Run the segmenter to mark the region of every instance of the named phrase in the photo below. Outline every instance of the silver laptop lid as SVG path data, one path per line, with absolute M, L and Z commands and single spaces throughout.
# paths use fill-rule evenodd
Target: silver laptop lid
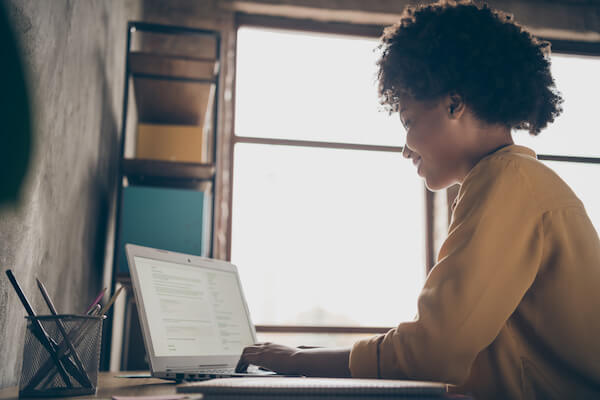
M 126 252 L 146 350 L 153 374 L 168 372 L 190 372 L 201 371 L 206 368 L 231 367 L 235 366 L 244 347 L 256 343 L 255 330 L 251 322 L 236 266 L 227 262 L 134 245 L 126 244 Z

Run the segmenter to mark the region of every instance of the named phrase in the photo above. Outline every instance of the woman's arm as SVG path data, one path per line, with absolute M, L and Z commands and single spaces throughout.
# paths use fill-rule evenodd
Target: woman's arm
M 357 342 L 353 346 L 349 363 L 352 375 L 357 378 L 412 379 L 439 381 L 459 385 L 469 380 L 476 357 L 493 342 L 517 308 L 537 276 L 544 251 L 544 233 L 540 202 L 532 192 L 530 180 L 523 172 L 515 156 L 508 160 L 502 157 L 492 158 L 479 164 L 471 177 L 463 183 L 447 238 L 440 250 L 438 262 L 430 272 L 419 296 L 417 317 L 414 321 L 403 322 L 386 334 Z
M 349 362 L 350 349 L 346 348 L 339 349 L 329 348 L 294 348 L 271 343 L 260 343 L 253 346 L 246 347 L 243 352 L 237 367 L 235 371 L 244 371 L 250 363 L 279 373 L 309 376 L 328 377 L 350 377 Z

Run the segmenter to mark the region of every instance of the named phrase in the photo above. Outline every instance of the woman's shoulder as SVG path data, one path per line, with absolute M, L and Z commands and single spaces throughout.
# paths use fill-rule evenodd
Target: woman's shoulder
M 501 196 L 519 196 L 525 201 L 534 203 L 541 212 L 568 207 L 583 207 L 581 202 L 571 188 L 554 170 L 538 159 L 534 151 L 526 147 L 517 145 L 510 145 L 494 153 L 480 161 L 477 166 L 478 170 L 470 177 L 472 182 L 464 182 L 469 186 L 483 190 L 491 190 L 498 189 L 502 191 Z

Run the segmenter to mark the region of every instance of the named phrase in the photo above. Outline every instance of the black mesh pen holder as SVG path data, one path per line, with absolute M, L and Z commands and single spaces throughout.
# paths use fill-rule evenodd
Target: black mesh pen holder
M 24 348 L 22 369 L 19 387 L 19 397 L 45 397 L 96 394 L 101 343 L 103 316 L 69 315 L 26 317 L 28 321 Z

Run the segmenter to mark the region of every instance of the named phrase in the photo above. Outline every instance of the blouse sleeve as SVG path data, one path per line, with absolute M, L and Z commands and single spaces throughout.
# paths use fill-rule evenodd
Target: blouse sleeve
M 536 276 L 541 260 L 543 244 L 542 219 L 526 177 L 522 175 L 515 163 L 498 163 L 498 165 L 489 164 L 471 173 L 461 188 L 447 239 L 440 250 L 438 261 L 428 276 L 418 299 L 418 313 L 414 321 L 402 323 L 385 334 L 354 343 L 350 357 L 350 369 L 353 377 L 370 377 L 432 380 L 461 385 L 467 378 L 476 355 L 493 341 L 509 317 L 515 310 Z

